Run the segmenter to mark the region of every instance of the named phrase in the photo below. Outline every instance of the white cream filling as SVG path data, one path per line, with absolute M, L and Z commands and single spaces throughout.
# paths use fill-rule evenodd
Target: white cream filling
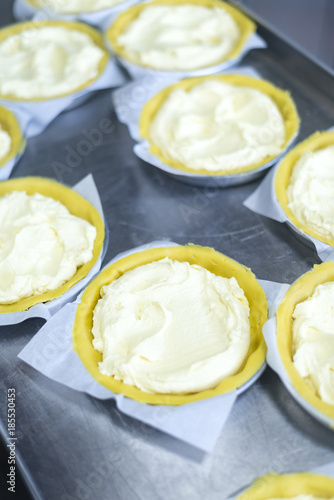
M 321 236 L 327 238 L 334 238 L 334 144 L 325 148 L 312 152 L 308 152 L 304 153 L 294 166 L 287 190 L 288 206 L 300 223 L 317 233 Z
M 173 261 L 167 258 L 160 261 L 141 266 L 127 272 L 119 278 L 101 289 L 101 298 L 96 305 L 93 316 L 93 346 L 103 354 L 103 360 L 99 364 L 99 368 L 102 373 L 116 378 L 147 392 L 172 393 L 195 392 L 215 387 L 223 379 L 237 372 L 245 358 L 249 347 L 250 339 L 249 307 L 243 291 L 238 284 L 235 278 L 227 279 L 213 274 L 201 267 L 184 262 Z
M 231 52 L 240 38 L 240 32 L 237 24 L 229 13 L 219 7 L 211 8 L 190 4 L 175 6 L 152 5 L 145 8 L 135 20 L 131 22 L 117 40 L 118 44 L 122 47 L 129 59 L 138 64 L 161 70 L 172 70 L 181 71 L 192 70 L 217 64 Z
M 0 160 L 6 156 L 9 152 L 11 148 L 12 141 L 10 136 L 6 131 L 1 129 L 1 124 L 0 126 Z
M 49 98 L 74 91 L 99 74 L 98 65 L 104 54 L 102 49 L 96 45 L 89 35 L 77 30 L 60 27 L 48 26 L 27 29 L 18 34 L 10 36 L 0 43 L 0 93 L 4 95 L 13 95 L 20 98 Z
M 40 194 L 28 195 L 24 192 L 15 191 L 0 198 L 0 304 L 7 304 L 14 303 L 25 297 L 37 294 L 41 294 L 58 288 L 73 277 L 79 267 L 92 259 L 93 255 L 93 247 L 96 236 L 96 228 L 85 220 L 71 215 L 66 207 L 58 201 Z
M 126 0 L 39 0 L 40 7 L 49 8 L 54 11 L 61 14 L 78 14 L 88 12 L 86 13 L 94 12 L 102 10 L 107 9 Z
M 246 167 L 263 160 L 267 157 L 280 154 L 285 140 L 285 128 L 283 119 L 279 110 L 273 100 L 265 94 L 253 88 L 234 86 L 211 78 L 187 91 L 180 89 L 174 89 L 163 103 L 151 122 L 149 132 L 152 143 L 158 146 L 165 157 L 195 170 L 203 169 L 214 172 L 221 170 L 232 171 L 238 168 Z
M 325 402 L 334 405 L 334 282 L 327 282 L 316 287 L 313 294 L 306 300 L 296 305 L 293 315 L 293 335 L 292 352 L 294 365 L 299 373 L 308 383 L 320 398 Z

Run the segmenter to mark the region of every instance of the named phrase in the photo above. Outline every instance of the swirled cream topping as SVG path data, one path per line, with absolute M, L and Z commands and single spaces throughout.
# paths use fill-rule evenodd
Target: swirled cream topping
M 77 30 L 54 26 L 48 26 L 26 29 L 19 33 L 8 37 L 0 43 L 0 94 L 5 95 L 13 95 L 19 98 L 27 99 L 38 98 L 51 98 L 66 93 L 75 91 L 93 78 L 97 77 L 99 72 L 99 63 L 104 54 L 103 50 L 95 44 L 89 35 Z
M 165 259 L 140 266 L 129 271 L 116 280 L 101 289 L 101 298 L 96 305 L 93 316 L 93 346 L 103 354 L 103 360 L 99 364 L 99 368 L 102 373 L 136 386 L 145 392 L 174 393 L 195 392 L 215 387 L 223 379 L 237 372 L 246 356 L 250 340 L 249 307 L 243 291 L 234 278 L 229 279 L 214 275 L 201 266 Z
M 0 304 L 7 304 L 14 303 L 23 298 L 57 289 L 71 278 L 76 272 L 78 268 L 93 258 L 93 247 L 96 236 L 96 228 L 85 220 L 70 214 L 67 208 L 58 201 L 40 194 L 28 195 L 23 191 L 15 191 L 0 198 Z
M 139 15 L 136 19 L 132 21 L 117 39 L 119 46 L 125 51 L 126 57 L 138 64 L 161 70 L 188 71 L 219 64 L 234 48 L 240 37 L 240 31 L 237 24 L 229 13 L 220 7 L 208 7 L 189 4 L 183 5 L 148 5 Z
M 107 9 L 126 0 L 39 0 L 38 3 L 40 7 L 49 8 L 58 13 L 63 14 L 74 14 L 94 12 L 102 10 Z
M 296 305 L 293 315 L 293 339 L 292 348 L 293 362 L 298 372 L 306 381 L 320 398 L 325 402 L 334 405 L 334 282 L 328 282 L 318 285 L 315 289 L 313 294 L 306 300 Z
M 277 155 L 281 152 L 285 139 L 285 128 L 283 119 L 279 110 L 273 100 L 265 94 L 252 88 L 227 84 L 215 79 L 210 78 L 187 91 L 179 88 L 172 90 L 155 115 L 150 125 L 149 133 L 152 143 L 158 146 L 165 157 L 195 170 L 203 169 L 213 172 L 223 170 L 232 171 L 238 168 L 249 166 L 263 160 L 268 156 Z
M 11 148 L 12 141 L 10 136 L 5 130 L 1 129 L 1 124 L 0 126 L 0 160 L 6 156 L 9 152 Z
M 325 148 L 312 152 L 308 152 L 304 153 L 294 166 L 287 190 L 288 206 L 300 223 L 325 238 L 334 238 L 334 144 Z

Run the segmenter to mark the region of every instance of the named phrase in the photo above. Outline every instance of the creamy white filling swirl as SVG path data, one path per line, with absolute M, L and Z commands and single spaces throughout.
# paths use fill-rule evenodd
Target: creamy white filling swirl
M 122 47 L 129 59 L 138 64 L 161 70 L 188 71 L 217 64 L 230 53 L 240 38 L 240 31 L 237 24 L 229 13 L 220 7 L 208 7 L 189 4 L 183 5 L 148 5 L 139 15 L 136 19 L 131 22 L 117 39 L 117 43 Z
M 314 152 L 308 152 L 304 153 L 294 166 L 289 182 L 287 190 L 288 206 L 300 223 L 321 236 L 330 239 L 334 239 L 334 144 Z
M 7 304 L 14 303 L 26 297 L 47 292 L 58 288 L 73 277 L 79 267 L 93 258 L 93 247 L 96 236 L 96 228 L 85 220 L 70 214 L 67 208 L 58 201 L 40 194 L 28 195 L 24 192 L 15 191 L 0 198 L 0 304 Z
M 253 88 L 232 85 L 210 78 L 192 87 L 190 90 L 176 89 L 172 90 L 155 115 L 150 125 L 149 132 L 152 143 L 158 146 L 165 157 L 194 170 L 199 170 L 203 169 L 211 172 L 220 171 L 231 171 L 260 162 L 269 156 L 275 156 L 281 153 L 285 138 L 285 126 L 281 113 L 272 99 L 265 94 Z
M 11 148 L 12 142 L 12 140 L 10 136 L 5 130 L 1 129 L 1 124 L 0 127 L 0 160 L 6 156 L 9 152 Z
M 5 95 L 13 95 L 19 98 L 27 99 L 50 98 L 74 91 L 98 75 L 100 61 L 104 54 L 103 50 L 95 44 L 89 35 L 78 30 L 55 26 L 45 26 L 47 27 L 28 28 L 19 33 L 8 37 L 0 43 L 0 94 Z
M 297 304 L 293 313 L 293 341 L 292 348 L 293 362 L 298 372 L 306 381 L 320 398 L 325 402 L 334 405 L 334 282 L 328 282 L 318 285 L 315 289 L 312 295 L 306 300 Z
M 234 278 L 229 279 L 214 275 L 202 267 L 183 262 L 173 261 L 167 258 L 160 261 L 147 264 L 129 271 L 109 285 L 102 287 L 101 298 L 96 305 L 93 315 L 93 346 L 104 355 L 99 367 L 101 373 L 114 377 L 147 392 L 168 393 L 184 393 L 195 392 L 215 387 L 223 379 L 237 372 L 246 357 L 250 341 L 249 307 L 243 291 Z

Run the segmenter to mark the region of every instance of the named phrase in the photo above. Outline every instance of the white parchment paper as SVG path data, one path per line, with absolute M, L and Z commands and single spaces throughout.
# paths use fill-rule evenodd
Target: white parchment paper
M 331 462 L 331 463 L 320 466 L 312 470 L 311 472 L 319 474 L 323 474 L 334 478 L 334 462 Z
M 23 110 L 17 110 L 19 109 L 14 110 L 11 105 L 6 104 L 5 107 L 11 111 L 15 116 L 18 122 L 23 140 L 25 140 L 27 128 L 30 118 L 28 114 Z M 24 153 L 25 143 L 23 148 L 16 156 L 12 158 L 4 165 L 0 169 L 0 181 L 8 179 L 14 167 Z M 0 101 L 0 105 L 4 105 Z
M 248 382 L 242 387 L 229 393 L 199 401 L 179 406 L 172 406 L 160 405 L 156 406 L 140 403 L 126 397 L 122 394 L 118 395 L 96 382 L 86 369 L 73 349 L 72 334 L 72 328 L 77 307 L 81 299 L 81 294 L 74 303 L 68 304 L 49 320 L 20 353 L 19 358 L 50 378 L 59 382 L 69 387 L 89 394 L 100 399 L 115 399 L 118 409 L 128 415 L 172 436 L 207 452 L 212 450 L 225 424 L 238 395 L 248 388 L 258 377 L 262 372 L 265 366 Z M 142 251 L 152 247 L 177 246 L 177 244 L 169 241 L 157 241 L 118 255 L 111 261 L 107 265 L 135 252 Z M 276 284 L 264 281 L 258 281 L 268 294 L 269 299 L 277 288 Z
M 139 2 L 139 0 L 126 0 L 115 6 L 102 10 L 96 12 L 75 14 L 58 14 L 46 5 L 42 8 L 37 8 L 25 0 L 14 0 L 13 13 L 15 19 L 21 21 L 32 19 L 37 21 L 46 20 L 80 21 L 91 25 L 98 28 L 102 31 L 106 29 L 120 12 Z
M 278 163 L 276 167 L 269 172 L 257 188 L 242 204 L 251 210 L 251 211 L 280 222 L 287 222 L 292 229 L 300 236 L 307 241 L 307 240 L 315 246 L 318 255 L 323 262 L 330 260 L 334 260 L 334 248 L 308 235 L 292 224 L 289 220 L 276 198 L 274 186 L 274 178 L 279 165 Z M 327 130 L 329 131 L 333 131 L 334 127 Z
M 12 313 L 0 314 L 0 325 L 7 325 L 16 324 L 33 317 L 39 317 L 47 320 L 58 311 L 66 304 L 75 298 L 80 291 L 93 277 L 100 269 L 102 261 L 108 242 L 108 232 L 107 227 L 105 229 L 106 235 L 104 247 L 97 261 L 85 278 L 84 278 L 73 286 L 61 296 L 48 302 L 35 305 L 24 311 L 16 312 Z M 104 221 L 104 216 L 100 199 L 99 194 L 94 181 L 93 176 L 90 174 L 72 188 L 76 192 L 84 197 L 98 210 L 98 211 Z
M 262 49 L 268 46 L 261 36 L 255 33 L 250 35 L 245 44 L 241 53 L 236 57 L 228 60 L 216 65 L 191 71 L 168 71 L 156 70 L 144 67 L 131 62 L 124 58 L 115 54 L 118 60 L 134 80 L 143 78 L 149 73 L 153 75 L 157 78 L 164 78 L 177 80 L 185 78 L 208 75 L 217 73 L 224 72 L 240 62 L 249 51 L 255 49 Z M 108 44 L 113 53 L 113 48 Z
M 86 88 L 67 96 L 53 99 L 49 99 L 41 101 L 17 101 L 6 99 L 0 99 L 0 105 L 9 108 L 17 115 L 24 114 L 29 118 L 25 128 L 25 137 L 29 137 L 37 135 L 43 131 L 54 118 L 67 108 L 72 109 L 80 105 L 89 98 L 92 91 L 116 87 L 124 84 L 127 80 L 117 64 L 114 58 L 107 62 L 106 67 L 103 73 L 99 78 Z

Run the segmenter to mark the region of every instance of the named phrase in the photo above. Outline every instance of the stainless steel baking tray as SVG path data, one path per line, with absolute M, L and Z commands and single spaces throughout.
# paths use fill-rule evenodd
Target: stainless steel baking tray
M 5 442 L 7 417 L 5 400 L 8 388 L 16 388 L 16 417 L 18 464 L 35 499 L 56 500 L 168 500 L 172 498 L 198 500 L 221 500 L 266 472 L 310 469 L 334 460 L 334 433 L 317 422 L 297 404 L 274 373 L 268 368 L 255 384 L 239 397 L 213 452 L 208 455 L 119 413 L 113 401 L 100 401 L 51 381 L 20 361 L 16 356 L 44 323 L 38 319 L 31 319 L 17 326 L 5 327 L 1 330 L 0 369 L 0 434 Z M 257 186 L 257 182 L 231 187 L 224 190 L 186 185 L 178 182 L 139 160 L 132 152 L 133 142 L 125 126 L 118 123 L 111 109 L 109 91 L 100 91 L 81 107 L 61 115 L 40 135 L 29 140 L 24 154 L 13 172 L 13 176 L 42 175 L 56 178 L 71 186 L 92 171 L 100 193 L 110 231 L 110 241 L 106 262 L 121 251 L 158 239 L 170 239 L 183 244 L 190 242 L 212 246 L 251 268 L 258 278 L 290 283 L 310 268 L 314 255 L 313 250 L 303 245 L 297 245 L 288 228 L 273 221 L 265 221 L 241 204 Z M 302 120 L 299 137 L 300 141 L 317 129 L 325 129 L 334 124 L 334 78 L 264 28 L 259 26 L 259 32 L 268 43 L 268 49 L 250 52 L 242 63 L 255 67 L 262 76 L 280 87 L 290 90 Z M 11 21 L 8 2 L 0 2 L 0 23 L 5 24 Z M 79 145 L 95 134 L 96 145 L 85 155 Z

